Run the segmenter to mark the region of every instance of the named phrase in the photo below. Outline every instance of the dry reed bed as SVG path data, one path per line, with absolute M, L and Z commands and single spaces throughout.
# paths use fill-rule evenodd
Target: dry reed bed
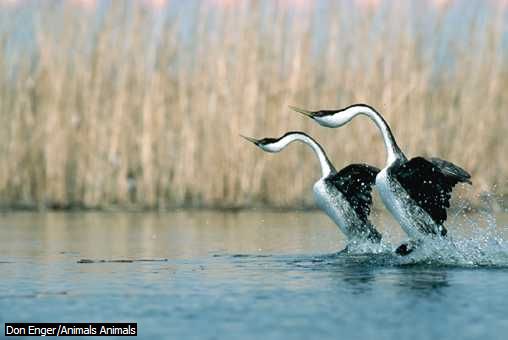
M 70 6 L 53 7 L 41 5 L 34 20 L 36 46 L 13 62 L 9 58 L 7 38 L 0 35 L 0 199 L 2 205 L 70 206 L 104 207 L 114 205 L 148 207 L 206 206 L 227 207 L 262 205 L 288 207 L 311 205 L 310 185 L 320 173 L 313 154 L 302 146 L 293 146 L 276 156 L 263 153 L 239 138 L 238 133 L 259 137 L 279 135 L 289 130 L 304 129 L 322 142 L 337 167 L 353 162 L 366 162 L 382 167 L 386 155 L 379 134 L 372 123 L 360 117 L 341 130 L 320 128 L 286 108 L 288 104 L 311 108 L 333 108 L 363 101 L 377 107 L 391 124 L 401 147 L 409 154 L 437 155 L 470 169 L 476 184 L 464 194 L 471 196 L 494 187 L 499 194 L 507 194 L 507 161 L 508 59 L 501 42 L 506 32 L 501 14 L 491 13 L 488 22 L 471 22 L 470 31 L 447 43 L 446 29 L 453 25 L 447 12 L 432 14 L 420 27 L 413 22 L 414 10 L 400 2 L 379 12 L 359 11 L 344 3 L 336 1 L 328 11 L 318 16 L 292 12 L 271 3 L 255 3 L 219 10 L 204 5 L 185 19 L 172 15 L 158 27 L 152 13 L 141 8 L 127 8 L 124 2 L 113 2 L 99 17 Z M 437 57 L 447 47 L 445 62 Z M 180 27 L 191 27 L 183 35 Z

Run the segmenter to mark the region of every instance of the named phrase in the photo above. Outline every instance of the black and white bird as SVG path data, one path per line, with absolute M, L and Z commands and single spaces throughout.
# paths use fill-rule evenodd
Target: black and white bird
M 317 205 L 322 210 L 333 220 L 348 239 L 348 246 L 368 241 L 372 243 L 380 243 L 382 236 L 368 219 L 370 213 L 372 202 L 371 190 L 380 169 L 364 164 L 351 164 L 337 172 L 323 149 L 313 138 L 302 132 L 289 132 L 278 138 L 270 138 L 258 139 L 242 136 L 266 152 L 275 153 L 280 151 L 293 142 L 298 141 L 310 146 L 318 158 L 321 168 L 322 176 L 313 186 L 314 197 Z
M 375 183 L 384 204 L 410 238 L 410 242 L 403 244 L 397 248 L 396 253 L 403 255 L 408 254 L 428 236 L 437 237 L 445 237 L 447 233 L 444 223 L 447 218 L 447 211 L 453 187 L 458 183 L 471 183 L 470 174 L 460 167 L 442 159 L 436 158 L 413 157 L 409 161 L 398 146 L 388 125 L 380 113 L 370 106 L 365 104 L 355 104 L 343 109 L 331 110 L 309 111 L 294 107 L 292 109 L 311 118 L 322 126 L 333 128 L 340 127 L 348 123 L 357 115 L 364 115 L 370 118 L 378 127 L 383 137 L 387 155 L 386 166 L 377 174 Z

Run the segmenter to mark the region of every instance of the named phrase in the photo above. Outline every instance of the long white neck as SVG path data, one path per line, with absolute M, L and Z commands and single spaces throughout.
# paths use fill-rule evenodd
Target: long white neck
M 387 154 L 387 166 L 399 159 L 405 160 L 406 158 L 398 146 L 391 131 L 389 126 L 380 114 L 375 110 L 369 106 L 361 104 L 352 106 L 345 109 L 339 114 L 345 117 L 346 122 L 349 121 L 357 115 L 362 114 L 372 119 L 380 131 L 382 135 L 384 141 L 385 147 Z
M 304 133 L 300 132 L 292 132 L 288 133 L 280 139 L 272 144 L 265 146 L 271 149 L 272 152 L 278 152 L 294 141 L 299 141 L 311 147 L 315 153 L 318 159 L 320 164 L 323 178 L 328 176 L 336 171 L 331 163 L 322 147 L 313 139 L 309 136 Z

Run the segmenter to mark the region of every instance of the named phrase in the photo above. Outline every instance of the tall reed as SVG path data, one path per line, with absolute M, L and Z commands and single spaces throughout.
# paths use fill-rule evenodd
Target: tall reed
M 257 137 L 277 136 L 289 130 L 304 129 L 321 142 L 338 168 L 352 162 L 365 162 L 382 167 L 385 155 L 378 130 L 366 119 L 355 119 L 346 129 L 323 129 L 286 108 L 290 104 L 308 108 L 335 108 L 363 101 L 378 108 L 390 123 L 401 146 L 408 155 L 424 154 L 446 158 L 471 171 L 475 186 L 465 193 L 471 197 L 494 186 L 499 194 L 508 193 L 508 138 L 508 64 L 504 15 L 484 8 L 490 20 L 470 19 L 467 32 L 452 32 L 461 10 L 470 10 L 468 3 L 463 8 L 433 10 L 420 2 L 385 2 L 381 9 L 359 8 L 345 2 L 329 2 L 326 12 L 317 7 L 300 11 L 288 9 L 279 2 L 241 2 L 236 6 L 218 8 L 204 1 L 194 9 L 170 4 L 166 15 L 154 13 L 137 2 L 112 1 L 92 12 L 77 8 L 70 2 L 40 2 L 32 10 L 33 38 L 13 38 L 20 16 L 19 9 L 5 9 L 0 37 L 0 200 L 2 205 L 106 207 L 110 206 L 160 208 L 187 206 L 233 207 L 244 206 L 266 206 L 290 207 L 311 205 L 310 185 L 319 174 L 315 157 L 303 146 L 293 146 L 276 156 L 265 154 L 238 137 L 239 133 Z

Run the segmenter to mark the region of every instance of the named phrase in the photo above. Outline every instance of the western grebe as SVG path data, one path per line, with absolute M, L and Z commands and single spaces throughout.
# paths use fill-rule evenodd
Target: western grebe
M 447 217 L 447 210 L 453 187 L 460 182 L 471 183 L 469 174 L 461 168 L 447 161 L 437 158 L 430 158 L 416 157 L 408 160 L 398 146 L 388 125 L 381 115 L 371 106 L 364 104 L 356 104 L 342 109 L 332 110 L 309 111 L 293 107 L 292 109 L 311 118 L 321 125 L 333 128 L 343 126 L 356 116 L 362 114 L 372 119 L 382 133 L 387 154 L 386 166 L 376 176 L 376 186 L 385 205 L 411 239 L 408 244 L 403 244 L 395 251 L 402 255 L 409 254 L 419 242 L 429 235 L 446 237 L 447 231 L 443 224 Z
M 372 202 L 371 191 L 378 173 L 380 169 L 364 164 L 351 164 L 337 172 L 321 146 L 313 138 L 302 132 L 289 132 L 278 138 L 270 138 L 258 139 L 242 136 L 266 152 L 277 153 L 294 141 L 299 141 L 311 147 L 317 156 L 321 166 L 322 176 L 313 186 L 314 197 L 318 207 L 324 211 L 337 225 L 346 236 L 348 240 L 348 245 L 365 241 L 376 243 L 381 241 L 381 235 L 370 222 L 368 218 Z

